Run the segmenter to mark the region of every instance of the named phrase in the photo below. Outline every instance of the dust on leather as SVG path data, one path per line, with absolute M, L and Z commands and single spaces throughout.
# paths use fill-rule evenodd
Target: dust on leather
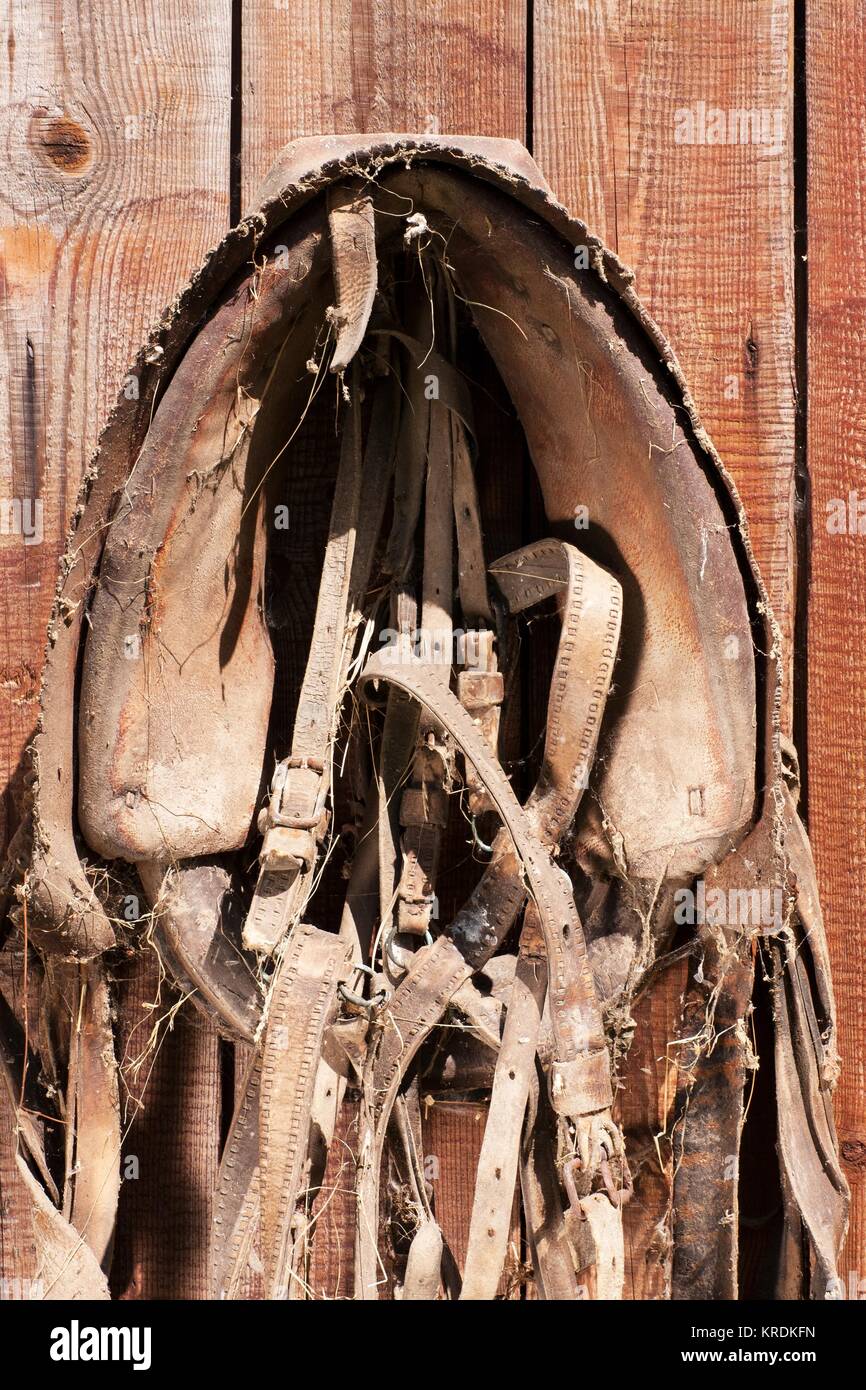
M 7 1084 L 21 1119 L 21 1164 L 40 1212 L 41 1257 L 65 1295 L 108 1296 L 125 1095 L 110 1002 L 119 952 L 155 952 L 174 1010 L 194 1008 L 249 1057 L 219 1172 L 209 1256 L 213 1297 L 320 1298 L 316 1237 L 338 1201 L 354 1231 L 346 1291 L 358 1299 L 503 1298 L 531 1282 L 541 1298 L 621 1298 L 630 1197 L 648 1162 L 621 1128 L 621 1079 L 633 1032 L 632 1004 L 673 958 L 691 958 L 671 1125 L 654 1159 L 671 1194 L 663 1257 L 670 1296 L 737 1297 L 737 1164 L 750 1077 L 758 1062 L 748 1028 L 757 960 L 772 983 L 784 1220 L 803 1255 L 778 1271 L 778 1296 L 832 1295 L 847 1201 L 827 1099 L 837 1071 L 829 972 L 809 849 L 784 772 L 775 709 L 778 638 L 734 490 L 699 423 L 667 344 L 642 309 L 625 268 L 555 203 L 529 156 L 509 142 L 380 138 L 298 142 L 270 175 L 262 208 L 221 245 L 141 357 L 141 401 L 115 411 L 84 489 L 51 620 L 30 817 L 12 848 L 18 952 L 32 953 L 49 1011 L 73 1021 L 42 1068 L 45 1092 L 27 1100 L 15 1011 L 5 1009 Z M 487 1105 L 464 1259 L 449 1246 L 425 1152 L 425 1112 L 437 1101 L 470 1097 Z M 741 903 L 777 890 L 787 907 L 779 920 L 679 921 L 675 908 L 702 883 Z M 64 1111 L 71 1130 L 61 1166 L 48 1141 Z M 159 1042 L 158 1026 L 132 1061 L 140 1071 Z

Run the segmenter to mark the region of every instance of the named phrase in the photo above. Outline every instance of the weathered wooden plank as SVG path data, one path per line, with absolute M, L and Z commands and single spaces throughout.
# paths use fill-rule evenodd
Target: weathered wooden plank
M 0 103 L 6 171 L 0 198 L 3 294 L 0 394 L 0 499 L 4 503 L 0 542 L 0 594 L 6 619 L 0 641 L 0 773 L 5 791 L 0 835 L 12 830 L 20 812 L 23 750 L 35 724 L 39 674 L 58 557 L 81 474 L 108 410 L 123 383 L 126 367 L 152 322 L 228 224 L 228 199 L 231 0 L 206 0 L 194 9 L 175 0 L 144 0 L 132 8 L 95 0 L 79 6 L 68 0 L 14 0 L 4 14 Z M 189 1100 L 194 1114 L 178 1114 L 182 1137 L 186 1125 L 212 1125 L 214 1100 L 203 1058 L 202 1097 Z
M 435 1216 L 461 1274 L 465 1265 L 468 1246 L 468 1230 L 477 1169 L 481 1151 L 487 1114 L 487 1104 L 470 1101 L 440 1099 L 430 1103 L 425 1125 L 425 1169 L 432 1185 Z M 498 1296 L 516 1299 L 521 1296 L 523 1277 L 520 1222 L 515 1201 L 512 1229 Z
M 204 1299 L 210 1297 L 209 1247 L 218 1156 L 220 1097 L 219 1043 L 214 1031 L 188 1001 L 176 1013 L 178 997 L 163 978 L 152 949 L 130 963 L 118 978 L 118 1054 L 121 1065 L 121 1103 L 124 1138 L 121 1165 L 123 1182 L 111 1281 L 114 1294 L 124 1299 Z
M 670 1131 L 676 1094 L 680 1008 L 686 973 L 684 963 L 676 964 L 638 1003 L 633 1011 L 636 1027 L 618 1098 L 619 1117 L 626 1136 L 628 1157 L 634 1181 L 634 1196 L 623 1212 L 625 1263 L 624 1297 L 637 1300 L 666 1298 L 670 1281 L 670 1248 L 665 1219 L 670 1193 L 671 1163 Z
M 168 0 L 151 0 L 129 11 L 98 0 L 82 7 L 41 0 L 12 4 L 3 32 L 4 61 L 0 89 L 7 170 L 0 199 L 4 303 L 0 326 L 4 361 L 0 415 L 0 496 L 20 506 L 22 523 L 4 526 L 0 541 L 0 572 L 9 620 L 0 639 L 0 695 L 3 768 L 19 792 L 18 762 L 35 720 L 37 681 L 59 550 L 82 470 L 106 413 L 123 382 L 126 365 L 152 322 L 223 228 L 227 219 L 229 0 L 212 0 L 195 14 Z
M 18 1171 L 15 1153 L 14 1117 L 10 1100 L 4 1088 L 0 1088 L 0 1300 L 39 1297 L 36 1275 L 37 1263 L 29 1196 Z
M 343 0 L 301 0 L 275 5 L 269 0 L 248 0 L 243 4 L 241 159 L 242 202 L 247 205 L 283 145 L 298 136 L 361 131 L 465 132 L 524 139 L 526 106 L 526 0 Z M 315 1257 L 315 1288 L 342 1292 L 345 1285 L 345 1234 L 341 1226 L 332 1242 L 325 1222 Z M 478 1115 L 453 1117 L 448 1162 L 473 1148 Z M 465 1166 L 461 1191 L 449 1189 L 468 1223 L 475 1173 Z
M 866 14 L 862 5 L 849 6 L 842 0 L 812 0 L 807 7 L 808 182 L 808 463 L 812 494 L 812 541 L 808 615 L 808 675 L 809 821 L 834 972 L 843 1069 L 835 1104 L 844 1168 L 852 1189 L 852 1216 L 844 1269 L 849 1297 L 862 1298 L 866 1292 L 866 1026 L 863 1007 L 866 978 L 864 927 L 866 916 L 866 618 L 866 395 L 863 330 L 866 295 L 866 212 L 862 196 L 866 169 L 862 135 L 866 104 L 862 77 L 866 60 Z
M 40 1286 L 32 1200 L 17 1163 L 19 1151 L 26 1157 L 18 1130 L 20 1119 L 17 1107 L 22 1095 L 18 1077 L 8 1072 L 0 1083 L 0 1300 L 42 1298 L 45 1283 Z M 0 1002 L 4 1015 L 10 1010 L 31 1047 L 39 1030 L 42 977 L 38 966 L 32 965 L 23 948 L 7 949 L 0 958 Z M 44 1143 L 45 1135 L 40 1116 L 32 1114 L 29 1119 Z M 0 1046 L 5 1053 L 13 1038 L 4 1026 Z
M 244 202 L 250 199 L 282 146 L 298 136 L 366 131 L 461 132 L 524 139 L 526 0 L 314 0 L 244 0 L 242 33 L 243 95 L 241 166 Z
M 675 6 L 659 6 L 651 0 L 534 0 L 534 155 L 560 198 L 635 270 L 637 290 L 675 347 L 703 419 L 739 487 L 750 518 L 754 545 L 788 646 L 784 722 L 791 728 L 791 658 L 794 623 L 793 522 L 795 398 L 794 375 L 793 198 L 791 133 L 793 5 L 787 0 L 754 5 L 745 0 L 684 0 Z M 626 1298 L 664 1297 L 664 1225 L 670 1166 L 667 1144 L 653 1142 L 665 1121 L 683 974 L 679 967 L 669 972 L 638 1010 L 639 1028 L 624 1072 L 623 1117 L 637 1177 L 635 1198 L 626 1212 Z
M 754 544 L 790 653 L 793 628 L 794 345 L 791 1 L 689 0 L 663 7 L 650 0 L 535 0 L 534 129 L 535 155 L 561 199 L 636 271 L 636 288 L 674 346 L 707 427 L 741 491 L 750 519 Z M 790 685 L 785 707 L 790 725 Z

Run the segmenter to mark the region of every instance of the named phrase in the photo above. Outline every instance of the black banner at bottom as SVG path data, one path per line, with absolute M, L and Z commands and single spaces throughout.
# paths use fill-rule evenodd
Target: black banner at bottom
M 500 1355 L 523 1354 L 509 1369 L 513 1378 L 545 1376 L 555 1370 L 550 1361 L 573 1363 L 576 1374 L 655 1376 L 680 1368 L 760 1366 L 773 1371 L 805 1366 L 825 1376 L 851 1364 L 851 1343 L 864 1326 L 859 1300 L 820 1303 L 587 1303 L 576 1305 L 504 1302 L 465 1312 L 439 1304 L 415 1305 L 331 1303 L 63 1303 L 22 1300 L 0 1301 L 0 1328 L 5 1347 L 15 1346 L 29 1373 L 37 1372 L 51 1384 L 63 1384 L 72 1376 L 99 1377 L 100 1372 L 179 1376 L 215 1373 L 221 1384 L 237 1376 L 244 1390 L 251 1379 L 274 1374 L 291 1381 L 311 1373 L 341 1380 L 365 1367 L 364 1377 L 389 1374 L 388 1364 L 395 1347 L 400 1347 L 404 1373 L 439 1372 L 450 1379 L 458 1363 L 464 1375 L 466 1350 L 476 1349 L 482 1370 L 488 1375 Z M 454 1333 L 460 1337 L 460 1361 L 449 1368 Z M 411 1365 L 404 1360 L 411 1347 Z

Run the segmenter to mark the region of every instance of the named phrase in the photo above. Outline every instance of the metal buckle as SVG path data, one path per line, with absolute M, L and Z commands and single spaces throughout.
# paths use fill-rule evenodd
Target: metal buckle
M 571 1209 L 578 1215 L 580 1220 L 586 1221 L 587 1217 L 577 1192 L 574 1176 L 574 1170 L 581 1167 L 580 1157 L 574 1157 L 563 1165 L 562 1176 L 563 1182 Z
M 383 948 L 388 959 L 395 968 L 404 972 L 408 971 L 408 966 L 404 959 L 395 954 L 395 938 L 400 934 L 396 926 L 392 926 L 385 937 Z M 430 947 L 433 943 L 433 938 L 430 931 L 426 930 L 424 934 L 424 944 Z M 402 949 L 397 946 L 397 950 Z
M 384 988 L 380 989 L 375 995 L 368 999 L 349 989 L 342 980 L 337 986 L 337 993 L 341 1000 L 352 1008 L 363 1012 L 372 1013 L 378 1011 L 387 1000 L 388 994 Z M 372 976 L 374 973 L 371 967 L 358 963 L 353 968 L 353 973 L 366 974 Z
M 324 762 L 319 758 L 303 756 L 286 758 L 277 765 L 271 785 L 267 816 L 268 826 L 305 830 L 315 829 L 321 821 L 324 798 L 323 794 L 324 786 L 323 781 L 316 795 L 316 802 L 310 817 L 286 816 L 281 810 L 282 800 L 289 774 L 292 770 L 310 770 L 323 779 L 324 773 Z

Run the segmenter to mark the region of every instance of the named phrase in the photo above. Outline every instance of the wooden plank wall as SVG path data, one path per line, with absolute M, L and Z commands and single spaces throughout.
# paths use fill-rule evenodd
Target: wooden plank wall
M 57 563 L 81 475 L 130 361 L 149 327 L 229 224 L 231 0 L 142 0 L 132 8 L 101 0 L 12 0 L 5 17 L 2 73 L 3 149 L 9 162 L 0 199 L 3 252 L 3 397 L 0 409 L 2 496 L 42 500 L 44 544 L 27 546 L 18 536 L 0 536 L 4 619 L 0 665 L 0 746 L 8 823 L 15 824 L 20 795 L 22 751 L 34 728 L 38 677 Z M 128 1135 L 127 1152 L 138 1159 L 139 1179 L 125 1186 L 122 1215 L 131 1202 L 137 1221 L 121 1225 L 119 1251 L 124 1293 L 203 1296 L 209 1195 L 217 1160 L 219 1106 L 216 1046 L 191 1020 L 181 1019 L 156 1058 L 146 1101 L 157 1121 L 144 1120 Z M 147 1005 L 156 992 L 151 956 L 132 966 L 123 988 L 122 1047 L 150 1031 Z M 28 1277 L 27 1250 L 20 1246 L 10 1277 Z M 15 1176 L 6 1162 L 4 1192 L 16 1192 Z M 164 1194 L 187 1195 L 180 1212 Z
M 866 117 L 866 7 L 841 0 L 812 0 L 808 10 L 808 470 L 811 483 L 812 542 L 808 610 L 808 701 L 809 822 L 833 964 L 843 1069 L 835 1106 L 844 1169 L 852 1190 L 851 1224 L 843 1268 L 847 1297 L 866 1299 L 866 1019 L 863 1004 L 866 976 L 863 923 L 866 918 L 866 592 L 866 386 L 863 349 L 866 306 L 866 150 L 862 134 Z M 844 502 L 846 530 L 836 528 Z
M 0 640 L 0 732 L 6 825 L 16 820 L 56 558 L 77 482 L 111 400 L 144 330 L 254 192 L 283 143 L 299 135 L 370 130 L 460 131 L 525 139 L 557 193 L 637 271 L 637 288 L 675 346 L 706 424 L 741 489 L 778 616 L 792 652 L 796 595 L 809 594 L 808 687 L 786 682 L 785 726 L 808 729 L 809 814 L 834 956 L 847 1071 L 841 1088 L 840 1129 L 858 1201 L 848 1256 L 850 1269 L 865 1269 L 862 954 L 849 940 L 863 896 L 864 742 L 856 716 L 865 711 L 866 540 L 828 535 L 822 521 L 826 501 L 865 484 L 857 386 L 864 272 L 859 129 L 863 119 L 863 10 L 839 0 L 809 0 L 809 465 L 814 523 L 811 576 L 796 575 L 796 533 L 797 387 L 805 378 L 794 357 L 797 286 L 794 240 L 794 21 L 798 0 L 297 0 L 144 0 L 130 9 L 102 0 L 12 0 L 5 19 L 2 116 L 9 175 L 0 196 L 4 289 L 0 463 L 3 497 L 42 499 L 44 544 L 0 535 L 5 630 Z M 220 1123 L 219 1050 L 212 1034 L 187 1019 L 164 1044 L 127 1147 L 140 1161 L 139 1187 L 124 1194 L 117 1291 L 129 1296 L 200 1296 L 204 1277 L 204 1241 Z M 674 1036 L 681 979 L 673 976 L 641 1012 L 624 1116 L 641 1163 L 640 1198 L 631 1214 L 631 1295 L 657 1298 L 664 1288 L 657 1251 L 644 1253 L 667 1197 L 653 1136 L 663 1127 L 672 1090 L 665 1043 Z M 153 978 L 146 965 L 131 967 L 121 1000 L 123 1034 L 133 1056 Z M 27 1241 L 7 1238 L 0 1275 L 26 1271 Z M 8 1148 L 0 1144 L 0 1180 L 7 1212 L 17 1198 Z M 731 142 L 733 112 L 751 112 L 748 139 Z M 159 1192 L 183 1192 L 183 1213 L 160 1206 Z M 165 1259 L 181 1220 L 184 1259 Z
M 785 0 L 688 0 L 663 6 L 649 0 L 601 0 L 574 4 L 537 0 L 534 6 L 534 154 L 558 195 L 636 272 L 636 289 L 674 346 L 707 427 L 743 495 L 752 526 L 755 548 L 789 647 L 793 632 L 794 344 L 792 120 L 792 6 Z M 651 1234 L 666 1210 L 670 1155 L 653 1137 L 666 1129 L 674 1088 L 675 1049 L 662 1041 L 676 1038 L 684 969 L 673 971 L 637 1010 L 638 1031 L 625 1074 L 624 1112 L 630 1151 L 637 1166 L 636 1196 L 626 1216 L 630 1279 L 635 1297 L 659 1297 L 665 1285 L 659 1246 Z M 731 110 L 767 111 L 771 144 L 707 142 L 713 111 L 724 115 L 712 128 L 727 137 Z M 791 683 L 786 691 L 786 724 L 791 727 Z

